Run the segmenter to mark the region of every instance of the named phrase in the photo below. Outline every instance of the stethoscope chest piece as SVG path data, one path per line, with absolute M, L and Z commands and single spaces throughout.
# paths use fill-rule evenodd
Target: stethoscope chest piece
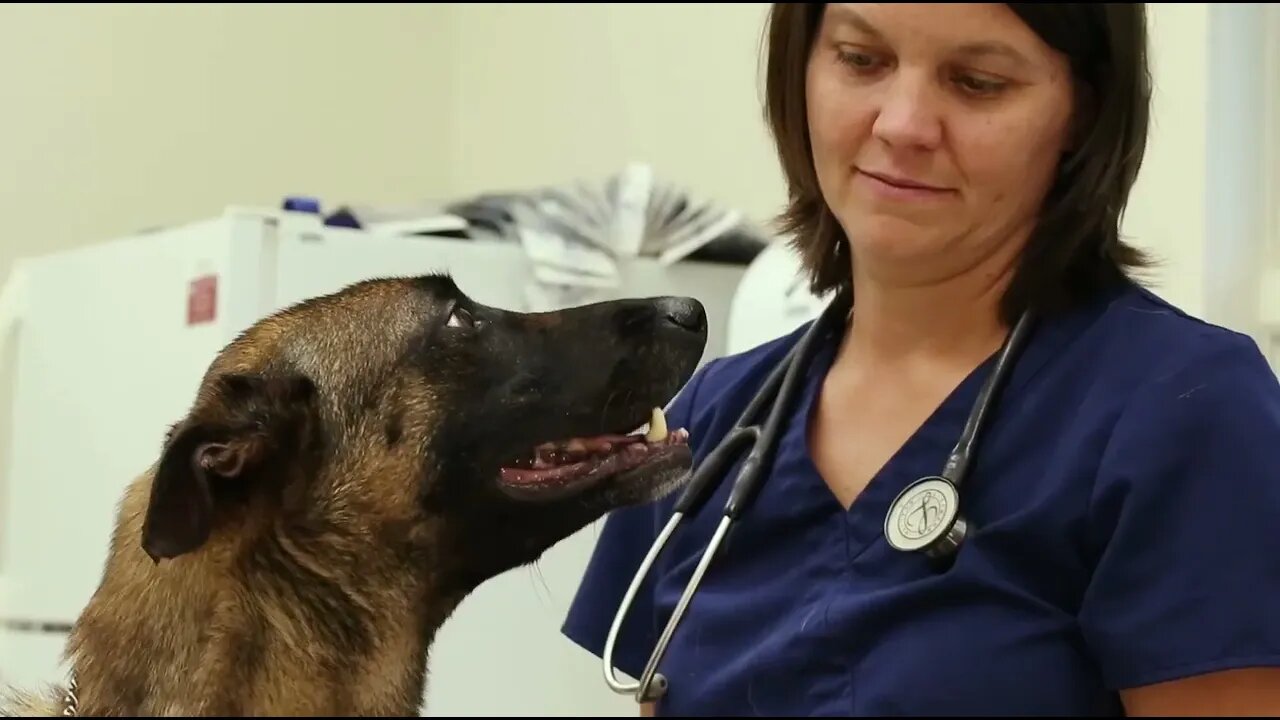
M 890 546 L 897 550 L 907 552 L 924 550 L 930 554 L 946 554 L 958 547 L 966 532 L 966 524 L 960 516 L 958 490 L 952 482 L 940 476 L 932 476 L 919 479 L 902 490 L 891 504 L 884 524 L 884 534 Z

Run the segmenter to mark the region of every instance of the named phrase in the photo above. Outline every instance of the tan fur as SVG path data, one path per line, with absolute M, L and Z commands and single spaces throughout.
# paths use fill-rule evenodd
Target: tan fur
M 257 324 L 225 349 L 210 367 L 187 417 L 176 424 L 166 444 L 200 423 L 217 423 L 240 412 L 228 395 L 219 394 L 219 379 L 231 373 L 300 372 L 316 382 L 312 413 L 279 421 L 304 440 L 317 427 L 325 427 L 332 452 L 313 468 L 300 460 L 271 465 L 271 475 L 254 478 L 243 502 L 218 505 L 211 534 L 196 551 L 154 561 L 143 549 L 144 531 L 160 460 L 129 486 L 120 504 L 101 583 L 71 631 L 65 655 L 77 681 L 80 715 L 416 715 L 424 693 L 428 650 L 435 633 L 474 585 L 450 560 L 458 544 L 446 520 L 423 512 L 420 502 L 421 451 L 448 410 L 432 372 L 413 371 L 402 358 L 442 301 L 405 280 L 366 283 L 298 305 Z M 268 426 L 297 407 L 281 402 L 263 431 L 239 436 L 229 452 L 210 461 L 214 467 L 267 462 L 273 456 L 308 457 Z M 0 707 L 0 716 L 61 715 L 64 687 L 8 693 Z M 531 321 L 531 327 L 556 326 L 559 319 L 548 315 Z
M 65 687 L 57 686 L 37 691 L 16 691 L 10 688 L 0 693 L 0 712 L 6 717 L 44 717 L 61 715 L 64 707 L 63 698 L 65 694 Z

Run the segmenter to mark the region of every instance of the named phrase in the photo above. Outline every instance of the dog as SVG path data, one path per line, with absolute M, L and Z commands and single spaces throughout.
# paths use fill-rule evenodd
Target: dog
M 426 688 L 430 649 L 436 632 L 465 597 L 487 579 L 536 560 L 552 546 L 615 508 L 658 500 L 686 480 L 692 458 L 685 429 L 667 429 L 660 409 L 688 382 L 706 347 L 708 318 L 698 300 L 676 297 L 619 299 L 545 313 L 517 313 L 474 302 L 445 274 L 369 279 L 294 305 L 260 320 L 228 344 L 210 365 L 186 414 L 168 430 L 155 463 L 130 484 L 120 502 L 101 581 L 70 632 L 65 652 L 70 682 L 11 692 L 2 715 L 419 715 Z

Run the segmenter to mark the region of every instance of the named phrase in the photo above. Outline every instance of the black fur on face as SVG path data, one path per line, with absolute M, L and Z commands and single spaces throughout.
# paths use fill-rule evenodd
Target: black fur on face
M 547 485 L 503 482 L 503 467 L 527 466 L 536 446 L 578 438 L 627 435 L 649 421 L 654 408 L 664 407 L 692 374 L 704 351 L 708 331 L 704 309 L 695 299 L 667 297 L 603 302 L 553 312 L 525 314 L 485 306 L 468 298 L 446 277 L 432 276 L 418 281 L 436 300 L 426 328 L 410 347 L 409 362 L 421 370 L 447 412 L 439 417 L 424 454 L 423 503 L 428 510 L 439 507 L 461 565 L 478 580 L 535 559 L 550 546 L 617 506 L 657 498 L 685 476 L 692 459 L 686 443 L 650 446 L 643 460 L 626 463 L 615 473 L 607 466 Z

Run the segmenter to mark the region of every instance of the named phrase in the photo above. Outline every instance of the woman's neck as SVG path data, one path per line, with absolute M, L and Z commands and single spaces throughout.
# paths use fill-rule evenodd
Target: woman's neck
M 997 349 L 1009 330 L 1000 315 L 1001 298 L 1012 277 L 1014 264 L 996 255 L 980 265 L 939 279 L 926 281 L 884 277 L 871 273 L 855 273 L 853 310 L 851 323 L 837 362 L 867 367 L 893 366 L 918 360 L 928 363 L 975 365 Z

